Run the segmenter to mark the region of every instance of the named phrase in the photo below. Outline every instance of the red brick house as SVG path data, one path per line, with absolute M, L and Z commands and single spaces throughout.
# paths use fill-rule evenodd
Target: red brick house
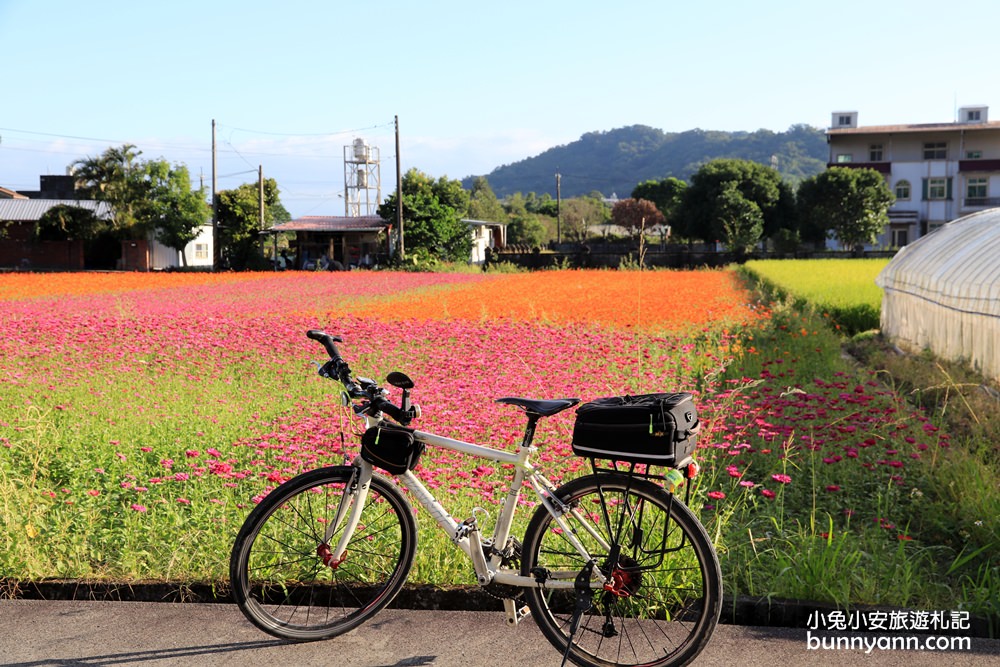
M 37 222 L 46 211 L 57 205 L 75 206 L 89 210 L 99 217 L 106 219 L 110 217 L 110 208 L 107 203 L 89 200 L 61 199 L 30 199 L 16 192 L 0 187 L 0 268 L 32 268 L 80 270 L 84 269 L 84 242 L 80 240 L 60 241 L 40 241 L 35 238 L 34 229 Z

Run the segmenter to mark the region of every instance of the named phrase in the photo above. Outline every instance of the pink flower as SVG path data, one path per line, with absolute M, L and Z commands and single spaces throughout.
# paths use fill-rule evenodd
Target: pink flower
M 772 499 L 776 496 L 775 492 L 767 489 L 761 489 L 761 493 L 765 498 Z
M 132 510 L 136 512 L 143 513 L 147 512 L 147 507 L 143 505 L 139 504 L 133 504 L 130 506 Z
M 841 487 L 837 485 L 828 485 L 825 487 L 827 492 L 835 492 L 839 491 Z
M 725 493 L 721 491 L 711 491 L 707 493 L 708 497 L 716 500 L 720 500 L 726 497 Z
M 194 458 L 200 456 L 200 452 L 197 450 L 189 449 L 185 451 L 185 455 L 189 458 Z
M 95 489 L 92 489 L 87 491 L 88 495 L 95 497 L 99 496 L 101 492 L 100 491 Z
M 784 484 L 788 484 L 792 482 L 791 477 L 785 474 L 774 474 L 771 476 L 774 481 Z

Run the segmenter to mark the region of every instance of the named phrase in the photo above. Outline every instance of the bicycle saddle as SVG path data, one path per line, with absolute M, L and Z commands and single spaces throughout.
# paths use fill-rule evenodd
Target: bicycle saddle
M 550 400 L 537 400 L 524 398 L 510 397 L 496 399 L 495 402 L 505 404 L 513 405 L 520 408 L 530 414 L 535 414 L 541 416 L 550 416 L 562 411 L 579 403 L 581 399 L 577 398 L 569 398 Z

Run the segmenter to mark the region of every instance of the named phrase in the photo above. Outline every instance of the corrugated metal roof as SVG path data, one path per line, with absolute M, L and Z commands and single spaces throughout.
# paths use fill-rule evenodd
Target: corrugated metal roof
M 961 312 L 1000 317 L 1000 208 L 983 211 L 954 220 L 902 249 L 887 265 L 875 280 L 882 289 L 904 293 Z
M 272 226 L 267 232 L 293 232 L 298 231 L 321 232 L 375 232 L 384 230 L 388 225 L 380 216 L 359 216 L 355 217 L 335 216 L 305 216 L 287 222 Z
M 57 205 L 64 205 L 80 207 L 94 212 L 98 218 L 107 219 L 111 218 L 111 210 L 107 202 L 91 200 L 35 199 L 0 199 L 0 220 L 21 222 L 38 220 L 46 211 Z

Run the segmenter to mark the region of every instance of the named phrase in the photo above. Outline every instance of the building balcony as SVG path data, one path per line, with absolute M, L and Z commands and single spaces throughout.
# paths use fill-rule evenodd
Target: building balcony
M 959 160 L 959 172 L 971 172 L 982 171 L 995 172 L 1000 171 L 1000 159 L 972 159 L 968 160 Z
M 983 209 L 987 208 L 1000 207 L 1000 197 L 968 197 L 963 200 L 963 209 Z

